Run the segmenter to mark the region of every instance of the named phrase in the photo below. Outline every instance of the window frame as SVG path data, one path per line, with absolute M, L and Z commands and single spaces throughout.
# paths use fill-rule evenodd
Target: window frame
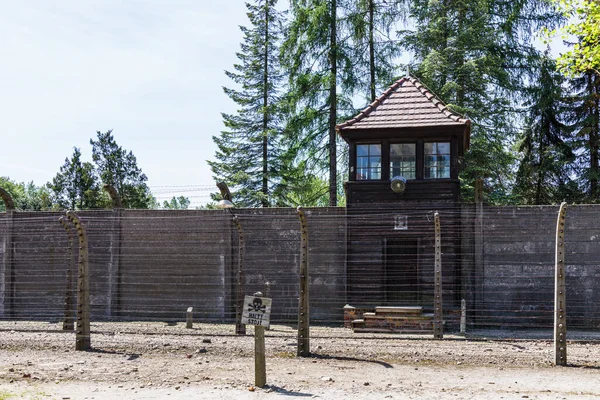
M 383 138 L 373 139 L 364 138 L 352 140 L 349 150 L 349 180 L 360 182 L 387 182 L 392 178 L 391 159 L 391 146 L 394 144 L 415 144 L 416 154 L 416 175 L 414 179 L 406 179 L 409 181 L 424 181 L 447 180 L 458 179 L 458 168 L 457 170 L 458 154 L 457 140 L 454 136 L 448 137 L 430 135 L 426 137 L 413 137 L 405 139 L 396 138 L 390 139 Z M 450 147 L 449 173 L 449 177 L 440 178 L 436 177 L 425 177 L 426 162 L 425 149 L 425 143 L 448 143 Z M 380 171 L 379 179 L 358 179 L 359 165 L 357 150 L 360 145 L 379 145 L 381 150 Z
M 419 141 L 415 140 L 411 141 L 390 141 L 387 149 L 389 156 L 389 163 L 388 161 L 389 169 L 389 179 L 391 179 L 395 176 L 393 172 L 392 163 L 392 155 L 391 151 L 393 145 L 397 145 L 410 144 L 414 145 L 414 177 L 410 178 L 405 176 L 400 173 L 399 175 L 404 177 L 408 180 L 417 180 L 419 176 L 419 161 L 418 163 L 419 155 Z
M 423 142 L 423 163 L 422 172 L 424 180 L 448 179 L 452 179 L 453 172 L 452 169 L 453 152 L 452 151 L 452 139 L 445 140 L 428 140 Z M 433 166 L 428 166 L 427 153 L 426 155 L 425 149 L 427 144 L 448 144 L 448 153 L 442 153 L 436 152 L 428 156 L 435 156 L 436 158 L 442 156 L 448 156 L 447 165 L 442 165 L 438 164 L 440 161 L 436 159 L 434 162 Z M 440 177 L 438 173 L 442 169 L 447 169 L 448 175 Z M 433 176 L 427 176 L 428 167 L 430 171 L 434 170 L 438 172 Z M 436 151 L 440 151 L 437 149 L 438 145 L 436 147 Z
M 383 180 L 383 170 L 384 154 L 386 150 L 386 146 L 381 141 L 373 142 L 370 141 L 366 142 L 361 141 L 355 143 L 355 153 L 354 157 L 355 161 L 355 170 L 354 172 L 356 181 L 379 181 Z M 371 155 L 371 146 L 379 146 L 379 165 L 378 169 L 379 171 L 378 178 L 372 178 L 372 171 L 378 167 L 371 167 L 371 158 L 374 158 L 378 155 Z M 358 150 L 359 146 L 364 146 L 368 146 L 368 152 L 367 156 L 359 156 L 359 152 Z M 365 170 L 366 169 L 367 173 L 367 177 L 359 180 L 359 171 Z M 361 158 L 366 159 L 367 161 L 366 167 L 360 167 L 359 159 Z

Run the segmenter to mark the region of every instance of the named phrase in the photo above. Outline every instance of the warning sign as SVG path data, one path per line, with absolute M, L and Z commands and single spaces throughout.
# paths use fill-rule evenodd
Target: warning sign
M 244 306 L 241 323 L 247 325 L 251 325 L 262 326 L 268 328 L 270 324 L 270 317 L 272 300 L 269 298 L 250 296 L 245 296 L 244 301 Z

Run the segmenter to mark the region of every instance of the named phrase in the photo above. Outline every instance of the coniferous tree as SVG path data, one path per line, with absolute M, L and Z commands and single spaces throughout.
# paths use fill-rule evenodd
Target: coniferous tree
M 546 55 L 542 59 L 536 74 L 531 79 L 532 85 L 527 88 L 528 96 L 526 123 L 524 131 L 519 135 L 517 149 L 522 155 L 516 176 L 516 182 L 514 193 L 520 202 L 526 204 L 547 204 L 558 203 L 562 201 L 578 201 L 577 183 L 573 180 L 574 174 L 574 164 L 575 156 L 572 145 L 571 134 L 572 129 L 564 123 L 565 114 L 568 110 L 563 87 L 564 79 L 556 70 L 556 63 Z
M 349 82 L 351 91 L 363 94 L 369 103 L 375 100 L 376 96 L 389 86 L 398 75 L 398 68 L 397 59 L 401 52 L 401 48 L 393 36 L 394 28 L 400 20 L 406 22 L 409 0 L 359 0 L 354 2 L 349 2 L 342 19 L 346 26 L 350 36 L 351 44 L 351 55 L 355 81 Z
M 182 196 L 176 197 L 174 195 L 170 201 L 164 201 L 162 207 L 163 209 L 180 210 L 186 210 L 189 208 L 190 202 L 189 198 Z
M 46 185 L 53 192 L 53 201 L 59 208 L 77 210 L 96 208 L 101 206 L 101 196 L 99 192 L 99 187 L 93 164 L 81 161 L 81 152 L 79 148 L 75 147 L 73 153 L 70 159 L 66 158 L 64 163 L 52 181 Z
M 287 29 L 287 36 L 282 48 L 283 62 L 289 73 L 289 93 L 287 101 L 291 117 L 287 120 L 286 133 L 287 157 L 285 158 L 289 176 L 294 176 L 296 181 L 305 180 L 309 177 L 322 177 L 324 171 L 328 171 L 329 183 L 329 205 L 337 206 L 337 166 L 338 158 L 336 125 L 338 121 L 338 109 L 352 109 L 348 89 L 355 78 L 348 43 L 344 40 L 339 40 L 338 9 L 342 0 L 292 0 L 290 4 L 291 8 L 291 20 Z M 302 171 L 297 167 L 304 161 Z M 341 88 L 337 85 L 342 82 Z
M 151 208 L 155 201 L 146 183 L 147 177 L 138 166 L 136 157 L 131 151 L 127 151 L 117 144 L 112 134 L 112 129 L 104 133 L 97 131 L 97 140 L 89 140 L 92 147 L 92 158 L 96 166 L 96 172 L 104 184 L 112 185 L 118 192 L 125 208 Z
M 600 75 L 594 71 L 589 71 L 576 78 L 571 79 L 572 102 L 572 109 L 568 116 L 569 122 L 573 124 L 577 141 L 575 145 L 576 150 L 579 155 L 577 166 L 581 182 L 580 189 L 586 202 L 600 202 L 600 189 L 599 185 L 600 171 Z
M 472 197 L 471 184 L 478 177 L 485 177 L 490 196 L 489 200 L 501 202 L 508 195 L 513 178 L 512 174 L 514 158 L 509 149 L 518 130 L 518 105 L 524 98 L 521 88 L 539 54 L 531 43 L 532 33 L 543 26 L 552 26 L 561 19 L 543 0 L 525 0 L 510 2 L 495 0 L 466 0 L 457 2 L 446 0 L 432 2 L 425 0 L 413 0 L 410 13 L 414 18 L 414 29 L 400 33 L 403 43 L 415 55 L 415 75 L 419 78 L 437 94 L 456 112 L 467 115 L 473 122 L 471 148 L 465 158 L 462 175 L 465 191 L 464 196 Z
M 278 107 L 280 83 L 281 79 L 278 57 L 278 46 L 280 41 L 282 14 L 275 9 L 276 0 L 255 0 L 254 4 L 247 3 L 247 13 L 251 27 L 241 27 L 244 37 L 238 57 L 239 63 L 234 65 L 234 72 L 226 71 L 227 76 L 241 89 L 224 88 L 225 93 L 240 107 L 236 114 L 223 114 L 224 123 L 227 129 L 213 139 L 217 146 L 216 161 L 209 161 L 215 180 L 225 182 L 230 186 L 236 205 L 245 207 L 258 206 L 268 207 L 277 201 L 273 197 L 273 190 L 279 183 L 279 144 L 280 122 Z

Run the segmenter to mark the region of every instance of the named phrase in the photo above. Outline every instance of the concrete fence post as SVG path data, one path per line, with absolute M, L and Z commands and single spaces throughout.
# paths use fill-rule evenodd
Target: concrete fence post
M 189 307 L 187 308 L 186 317 L 186 328 L 189 329 L 193 329 L 193 307 Z
M 267 282 L 264 283 L 263 290 L 263 296 L 267 298 L 270 298 L 271 288 L 271 283 L 267 281 Z M 270 327 L 265 327 L 265 330 L 270 330 Z
M 6 214 L 6 232 L 3 245 L 4 251 L 2 267 L 0 271 L 0 314 L 4 317 L 12 317 L 14 314 L 14 270 L 13 266 L 14 256 L 13 231 L 14 215 L 15 209 L 13 200 L 9 193 L 0 187 L 0 196 L 5 204 Z
M 67 233 L 68 241 L 67 261 L 66 268 L 65 304 L 62 330 L 74 330 L 74 324 L 75 318 L 73 308 L 75 302 L 74 297 L 73 282 L 73 245 L 74 239 L 73 234 L 69 226 L 64 217 L 60 217 L 59 221 Z
M 88 245 L 86 232 L 78 216 L 72 211 L 67 211 L 66 215 L 76 228 L 79 241 L 78 283 L 77 289 L 78 295 L 77 316 L 76 339 L 76 350 L 88 350 L 91 348 L 90 331 L 90 316 L 89 283 Z
M 460 323 L 460 333 L 465 335 L 466 331 L 466 319 L 467 315 L 466 304 L 466 300 L 462 298 L 461 302 L 461 306 Z
M 475 183 L 475 207 L 474 230 L 474 292 L 474 304 L 471 305 L 471 309 L 476 312 L 483 313 L 484 297 L 484 278 L 484 226 L 483 221 L 484 217 L 483 188 L 483 179 L 477 179 Z
M 310 327 L 309 300 L 309 278 L 308 255 L 308 230 L 306 216 L 301 206 L 297 207 L 297 214 L 300 220 L 301 234 L 301 246 L 300 267 L 299 276 L 300 274 L 299 295 L 298 320 L 298 333 L 297 356 L 308 357 L 310 354 L 310 336 L 309 331 Z
M 439 213 L 435 212 L 434 216 L 435 234 L 435 253 L 434 260 L 435 258 L 434 273 L 434 339 L 443 339 L 443 310 L 442 306 L 443 302 L 442 293 L 442 270 L 441 247 L 441 234 Z
M 236 281 L 236 322 L 235 333 L 239 335 L 246 335 L 246 326 L 241 323 L 244 304 L 244 279 L 245 281 L 244 272 L 244 261 L 245 245 L 243 229 L 240 221 L 237 215 L 234 215 L 233 222 L 235 224 L 238 231 L 238 265 Z
M 109 281 L 107 301 L 107 307 L 105 313 L 107 317 L 113 317 L 117 316 L 120 310 L 120 283 L 121 279 L 120 274 L 121 248 L 122 225 L 123 205 L 119 194 L 113 186 L 106 184 L 102 187 L 108 193 L 111 198 L 112 212 L 112 224 L 110 238 L 110 246 Z
M 567 203 L 563 202 L 560 206 L 557 221 L 555 251 L 555 290 L 554 313 L 554 330 L 555 362 L 556 365 L 567 366 L 567 347 L 566 336 L 567 332 L 566 325 L 566 299 L 565 268 L 565 251 L 564 247 L 565 223 Z

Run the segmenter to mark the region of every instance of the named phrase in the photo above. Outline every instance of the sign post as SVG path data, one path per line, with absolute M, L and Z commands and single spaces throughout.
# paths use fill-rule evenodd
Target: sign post
M 252 296 L 245 296 L 244 301 L 244 305 L 241 322 L 242 324 L 255 326 L 255 386 L 263 388 L 266 384 L 265 342 L 264 334 L 265 328 L 268 328 L 270 324 L 270 316 L 272 299 L 268 298 L 263 298 L 261 292 L 257 292 Z

